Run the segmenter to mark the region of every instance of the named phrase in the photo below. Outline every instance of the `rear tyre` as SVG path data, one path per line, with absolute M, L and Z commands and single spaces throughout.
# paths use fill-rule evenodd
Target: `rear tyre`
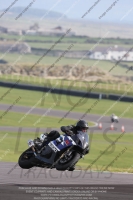
M 19 158 L 18 163 L 21 168 L 26 169 L 32 168 L 34 165 L 31 163 L 34 158 L 32 153 L 29 153 L 27 152 L 31 150 L 29 149 L 28 149 L 24 152 L 23 152 Z
M 74 166 L 78 161 L 81 157 L 80 154 L 75 151 L 71 152 L 71 155 L 66 158 L 66 156 L 65 156 L 59 160 L 55 167 L 57 170 L 67 170 L 68 168 L 68 170 Z

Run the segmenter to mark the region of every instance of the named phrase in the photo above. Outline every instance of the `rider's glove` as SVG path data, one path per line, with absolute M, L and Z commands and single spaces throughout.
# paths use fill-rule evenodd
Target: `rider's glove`
M 74 134 L 73 131 L 69 130 L 67 130 L 66 133 L 68 136 L 72 136 Z
M 40 135 L 40 139 L 43 143 L 44 139 L 45 139 L 48 137 L 44 134 L 42 134 Z
M 29 140 L 28 141 L 28 146 L 30 147 L 34 146 L 34 143 L 32 139 L 31 139 Z
M 73 135 L 73 131 L 74 127 L 73 125 L 69 126 L 63 126 L 61 127 L 61 131 L 68 135 L 71 135 L 69 136 Z

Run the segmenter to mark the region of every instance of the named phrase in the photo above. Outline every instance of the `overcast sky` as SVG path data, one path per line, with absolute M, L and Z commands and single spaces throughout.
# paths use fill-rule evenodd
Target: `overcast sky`
M 16 1 L 16 2 L 13 7 L 24 6 L 22 7 L 27 7 L 31 2 L 36 1 L 32 4 L 32 8 L 36 8 L 50 10 L 57 11 L 62 13 L 66 15 L 69 19 L 73 19 L 90 20 L 107 22 L 128 23 L 132 23 L 133 25 L 133 0 L 84 0 L 0 0 L 0 9 L 5 9 L 9 7 L 14 1 Z M 114 2 L 117 2 L 114 7 L 113 5 L 111 10 L 109 10 L 100 20 L 99 18 Z M 93 9 L 91 9 L 89 13 L 83 18 L 81 17 L 98 1 L 97 5 L 95 5 Z

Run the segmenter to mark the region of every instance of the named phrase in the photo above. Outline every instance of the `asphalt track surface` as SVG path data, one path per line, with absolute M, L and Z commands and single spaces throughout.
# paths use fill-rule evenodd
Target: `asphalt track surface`
M 29 114 L 35 114 L 40 115 L 40 117 L 45 114 L 46 116 L 43 118 L 45 121 L 45 117 L 48 116 L 59 117 L 59 118 L 63 123 L 63 118 L 76 119 L 74 120 L 84 119 L 88 121 L 92 121 L 96 123 L 97 124 L 93 127 L 90 127 L 90 131 L 99 132 L 99 133 L 103 133 L 104 131 L 109 132 L 111 124 L 110 117 L 97 115 L 91 114 L 86 114 L 83 118 L 81 117 L 85 114 L 84 113 L 70 112 L 68 113 L 68 111 L 52 110 L 48 109 L 36 108 L 32 109 L 31 107 L 22 106 L 14 105 L 9 112 L 15 112 L 24 113 L 24 114 L 23 118 L 29 111 Z M 114 130 L 111 130 L 114 134 L 115 132 L 120 133 L 121 131 L 121 127 L 124 126 L 125 132 L 129 133 L 127 132 L 133 133 L 133 120 L 131 119 L 125 118 L 121 118 L 119 123 L 114 123 Z M 21 118 L 15 123 L 18 124 L 18 127 L 4 126 L 0 126 L 0 129 L 1 131 L 18 132 L 19 128 L 20 126 L 21 128 L 21 121 L 19 124 L 19 122 Z M 36 127 L 32 126 L 34 127 L 24 127 L 22 128 L 23 132 L 34 132 L 36 131 Z M 9 105 L 4 104 L 0 104 L 0 110 L 4 112 L 3 113 L 9 108 Z M 98 128 L 97 123 L 102 123 L 102 130 Z M 44 132 L 48 129 L 44 127 L 45 128 L 40 128 L 40 131 L 44 131 Z M 51 124 L 51 129 L 55 129 L 59 130 L 59 129 L 52 127 L 52 125 Z M 60 127 L 60 123 L 59 121 L 59 125 Z M 66 115 L 67 113 L 67 116 L 64 115 Z M 25 118 L 26 120 L 26 117 Z
M 59 184 L 63 185 L 68 184 L 101 184 L 108 184 L 112 185 L 117 184 L 122 184 L 124 185 L 133 184 L 133 174 L 126 173 L 122 173 L 102 172 L 99 171 L 95 172 L 90 170 L 86 171 L 82 170 L 68 171 L 58 171 L 54 169 L 48 169 L 36 167 L 37 168 L 31 168 L 30 170 L 26 169 L 21 169 L 18 165 L 17 163 L 5 162 L 1 162 L 0 165 L 0 174 L 1 172 L 0 179 L 0 184 L 49 184 L 53 184 L 57 185 Z
M 67 171 L 63 172 L 52 169 L 32 168 L 30 171 L 25 169 L 21 169 L 16 163 L 0 162 L 0 188 L 2 189 L 3 193 L 0 194 L 0 199 L 12 199 L 7 194 L 11 192 L 14 200 L 17 199 L 21 199 L 19 195 L 20 192 L 16 192 L 16 188 L 21 184 L 38 185 L 42 184 L 43 185 L 67 185 L 65 184 L 72 185 L 80 185 L 78 184 L 87 185 L 119 185 L 119 190 L 118 190 L 111 194 L 112 196 L 106 194 L 102 194 L 99 199 L 119 199 L 123 200 L 128 199 L 133 199 L 133 183 L 133 174 L 125 173 L 120 173 L 102 172 L 98 171 L 96 172 L 87 170 L 89 171 L 76 170 L 72 172 Z M 110 130 L 110 124 L 111 126 L 110 118 L 104 116 L 100 119 L 100 115 L 87 114 L 83 119 L 88 121 L 92 121 L 96 123 L 96 127 L 91 127 L 90 130 L 99 133 L 103 134 L 103 131 L 107 129 L 113 133 L 121 133 L 121 126 L 124 125 L 126 132 L 132 132 L 133 128 L 133 124 L 131 119 L 127 119 L 121 118 L 119 124 L 114 124 L 115 130 Z M 48 113 L 48 109 L 36 108 L 30 111 L 30 114 L 35 114 L 42 115 L 47 112 L 47 116 L 53 116 L 63 118 L 67 111 L 51 110 Z M 12 111 L 26 114 L 31 108 L 23 106 L 15 106 L 8 112 Z M 79 120 L 83 115 L 83 113 L 70 112 L 66 118 Z M 17 132 L 21 126 L 21 122 L 19 127 L 7 127 L 1 126 L 0 129 L 2 131 Z M 36 128 L 34 127 L 28 128 L 23 128 L 23 132 L 35 132 Z M 9 108 L 10 105 L 0 104 L 0 110 L 5 111 Z M 102 123 L 102 130 L 98 129 L 97 122 Z M 46 131 L 46 128 L 40 128 L 40 131 Z M 23 194 L 22 199 L 25 199 Z M 123 189 L 126 188 L 126 190 Z
M 16 163 L 6 163 L 0 163 L 0 190 L 3 192 L 0 192 L 0 199 L 8 200 L 9 199 L 17 200 L 26 199 L 26 200 L 30 199 L 34 199 L 35 194 L 25 193 L 26 189 L 22 190 L 24 191 L 18 189 L 19 187 L 23 188 L 28 187 L 50 187 L 52 192 L 51 192 L 50 196 L 56 194 L 54 193 L 52 194 L 54 188 L 60 188 L 61 192 L 63 187 L 65 191 L 62 195 L 66 192 L 68 187 L 70 188 L 69 197 L 74 196 L 73 199 L 76 199 L 72 191 L 72 189 L 78 187 L 79 194 L 82 195 L 78 199 L 82 200 L 83 198 L 82 192 L 84 195 L 87 190 L 86 195 L 88 191 L 93 191 L 88 189 L 86 190 L 85 187 L 88 186 L 99 189 L 96 191 L 108 191 L 104 193 L 102 192 L 92 195 L 96 197 L 93 199 L 106 200 L 115 200 L 119 199 L 124 200 L 133 200 L 133 174 L 119 173 L 102 172 L 85 171 L 77 170 L 72 172 L 66 171 L 65 172 L 59 171 L 53 169 L 33 168 L 30 170 L 25 169 L 21 169 Z M 102 187 L 115 188 L 111 190 L 100 189 Z M 48 193 L 48 189 L 43 191 L 45 197 Z M 69 199 L 66 194 L 64 199 Z M 47 196 L 46 199 L 49 200 L 49 196 Z M 87 200 L 92 198 L 86 197 Z M 81 187 L 84 188 L 80 191 Z M 95 191 L 97 190 L 92 190 Z

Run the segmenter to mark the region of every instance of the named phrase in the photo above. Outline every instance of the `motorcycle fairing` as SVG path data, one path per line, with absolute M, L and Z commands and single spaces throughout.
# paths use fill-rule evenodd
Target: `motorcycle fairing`
M 58 138 L 61 138 L 61 142 L 60 143 L 56 141 L 57 139 L 50 142 L 49 143 L 45 150 L 44 149 L 44 154 L 43 151 L 41 155 L 38 154 L 37 157 L 39 160 L 44 162 L 45 163 L 52 164 L 55 158 L 56 154 L 67 147 L 69 147 L 73 145 L 77 145 L 76 144 L 72 139 L 70 136 L 65 136 L 67 135 L 63 136 L 63 135 L 60 137 Z M 48 154 L 51 150 L 51 156 L 48 160 L 47 156 L 47 152 Z
M 52 142 L 57 149 L 59 151 L 60 151 L 65 148 L 69 147 L 73 145 L 77 145 L 76 144 L 71 137 L 66 135 L 62 135 L 60 138 L 61 142 L 58 142 L 58 137 L 56 140 L 52 141 Z

